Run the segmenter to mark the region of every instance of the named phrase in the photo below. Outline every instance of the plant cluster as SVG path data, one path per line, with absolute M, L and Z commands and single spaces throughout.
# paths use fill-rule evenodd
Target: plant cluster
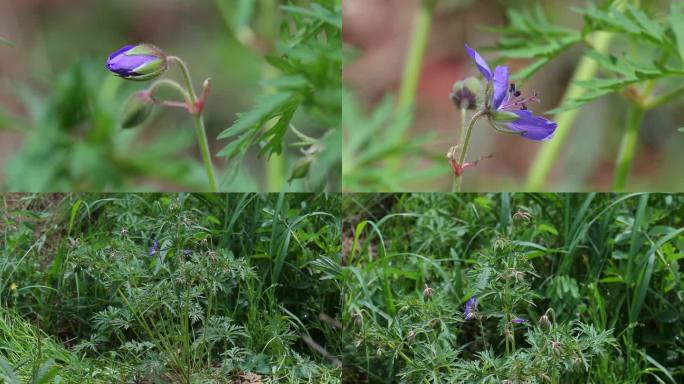
M 89 377 L 94 382 L 250 382 L 335 382 L 339 372 L 333 352 L 339 347 L 334 336 L 338 331 L 334 320 L 339 303 L 339 290 L 334 280 L 334 266 L 339 250 L 339 229 L 336 223 L 336 212 L 324 208 L 335 204 L 334 196 L 202 195 L 130 195 L 90 196 L 68 195 L 51 211 L 12 210 L 4 214 L 6 224 L 15 227 L 1 243 L 2 261 L 0 268 L 2 311 L 8 322 L 31 330 L 28 336 L 22 338 L 8 326 L 1 329 L 0 337 L 6 340 L 4 376 L 35 377 L 32 366 L 50 362 L 49 369 L 64 382 L 79 382 L 80 377 Z M 42 352 L 30 353 L 42 345 Z
M 346 354 L 344 375 L 352 380 L 379 382 L 481 383 L 521 382 L 642 382 L 652 380 L 675 383 L 681 378 L 684 362 L 682 294 L 684 290 L 681 280 L 684 202 L 679 195 L 648 195 L 496 194 L 480 195 L 403 194 L 374 196 L 349 195 L 344 199 L 345 277 L 343 317 Z

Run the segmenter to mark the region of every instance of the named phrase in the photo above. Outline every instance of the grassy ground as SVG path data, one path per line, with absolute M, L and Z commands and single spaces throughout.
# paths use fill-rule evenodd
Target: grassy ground
M 684 281 L 680 273 L 684 263 L 684 197 L 679 195 L 647 194 L 620 195 L 608 194 L 399 194 L 395 195 L 346 195 L 343 202 L 344 294 L 343 320 L 347 365 L 344 373 L 347 381 L 430 383 L 676 383 L 684 381 Z
M 0 353 L 0 377 L 11 383 L 262 383 L 339 382 L 339 361 L 328 352 L 339 350 L 339 289 L 337 279 L 340 252 L 339 195 L 258 195 L 147 194 L 93 195 L 68 194 L 64 195 L 4 195 L 0 200 Z

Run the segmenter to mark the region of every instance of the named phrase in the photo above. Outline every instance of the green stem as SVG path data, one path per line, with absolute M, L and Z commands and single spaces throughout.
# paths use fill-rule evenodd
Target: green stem
M 465 162 L 467 152 L 471 138 L 473 129 L 475 124 L 478 119 L 487 113 L 484 111 L 477 111 L 472 117 L 465 131 L 465 135 L 462 133 L 461 137 L 462 139 L 458 146 L 459 150 L 460 150 L 459 155 L 458 164 L 462 166 Z M 461 192 L 461 189 L 463 176 L 456 176 L 456 179 L 454 183 L 454 192 Z
M 488 349 L 487 343 L 486 341 L 484 329 L 481 317 L 479 320 L 479 322 L 481 335 L 483 346 L 484 351 L 487 351 Z
M 413 30 L 410 39 L 409 47 L 406 55 L 406 59 L 398 101 L 398 108 L 400 111 L 407 110 L 411 111 L 414 107 L 419 80 L 422 71 L 423 61 L 429 37 L 436 0 L 421 0 L 418 12 L 413 23 Z M 396 123 L 395 127 L 400 130 L 395 132 L 396 136 L 401 137 L 404 133 L 404 129 L 400 128 L 409 125 L 397 124 Z
M 630 103 L 628 110 L 626 130 L 622 138 L 620 148 L 616 162 L 616 169 L 613 186 L 615 192 L 620 192 L 624 191 L 627 179 L 633 163 L 636 151 L 639 133 L 644 118 L 645 110 L 635 103 Z
M 217 192 L 218 190 L 213 165 L 203 120 L 202 113 L 201 112 L 193 114 L 195 122 L 195 131 L 200 148 L 202 158 L 207 175 L 211 192 Z M 189 70 L 187 66 L 182 59 L 174 56 L 168 57 L 168 61 L 177 63 L 181 69 L 191 104 L 194 108 L 197 102 L 197 97 L 193 88 Z
M 465 141 L 466 133 L 466 120 L 467 114 L 465 108 L 461 108 L 460 111 L 461 116 L 460 135 L 459 144 L 463 144 Z M 452 190 L 452 192 L 456 192 L 460 191 L 460 177 L 454 174 L 454 180 Z
M 178 91 L 182 96 L 186 102 L 191 102 L 190 97 L 187 91 L 179 84 L 175 81 L 170 79 L 164 79 L 166 78 L 157 80 L 149 86 L 147 90 L 151 95 L 155 91 L 162 86 L 166 86 L 174 89 Z
M 579 111 L 577 108 L 572 110 L 563 112 L 556 116 L 556 121 L 558 125 L 554 138 L 543 146 L 533 162 L 526 183 L 526 190 L 534 191 L 538 191 L 543 188 L 548 175 L 560 154 L 560 151 L 566 147 L 565 144 Z M 594 78 L 599 67 L 597 62 L 585 54 L 578 64 L 564 96 L 561 105 L 569 100 L 578 98 L 585 94 L 588 90 L 575 84 L 579 81 L 590 80 Z M 606 53 L 615 34 L 604 32 L 596 32 L 593 46 L 594 50 L 600 53 Z

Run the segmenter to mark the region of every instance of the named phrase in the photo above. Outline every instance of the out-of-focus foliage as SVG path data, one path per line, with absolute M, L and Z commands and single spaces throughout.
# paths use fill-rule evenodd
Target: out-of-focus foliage
M 504 28 L 489 28 L 503 35 L 494 48 L 503 59 L 536 59 L 533 63 L 516 73 L 515 78 L 525 80 L 560 54 L 578 43 L 583 43 L 590 34 L 597 32 L 613 33 L 625 38 L 634 48 L 624 50 L 620 55 L 598 52 L 588 41 L 586 45 L 586 55 L 596 62 L 604 73 L 604 77 L 578 82 L 589 91 L 578 98 L 569 100 L 549 113 L 555 113 L 579 107 L 604 95 L 625 90 L 630 85 L 661 80 L 657 85 L 663 87 L 660 93 L 665 93 L 682 85 L 676 78 L 684 75 L 684 5 L 673 1 L 667 14 L 663 14 L 658 10 L 648 11 L 648 3 L 641 9 L 625 1 L 610 1 L 598 2 L 590 1 L 586 8 L 572 8 L 572 11 L 582 14 L 585 19 L 584 29 L 580 32 L 550 23 L 538 3 L 532 12 L 510 9 L 507 13 L 509 24 Z M 656 84 L 652 84 L 648 87 L 653 88 Z
M 294 134 L 299 140 L 291 145 L 300 149 L 300 161 L 292 164 L 289 180 L 305 178 L 307 184 L 313 189 L 330 188 L 339 185 L 341 154 L 341 93 L 342 54 L 341 49 L 342 9 L 340 0 L 322 0 L 309 3 L 305 6 L 285 5 L 281 7 L 286 16 L 280 29 L 280 35 L 274 51 L 267 57 L 268 63 L 279 73 L 265 83 L 265 92 L 258 99 L 254 108 L 241 114 L 236 122 L 219 135 L 218 139 L 233 139 L 217 154 L 239 164 L 250 146 L 258 144 L 260 148 L 259 154 L 266 157 L 282 154 L 286 146 L 284 139 L 287 132 Z M 299 111 L 315 122 L 317 128 L 314 132 L 305 134 L 294 128 L 293 117 Z M 244 30 L 245 16 L 253 13 L 257 1 L 242 1 L 234 22 L 238 31 Z M 300 166 L 304 162 L 306 167 Z

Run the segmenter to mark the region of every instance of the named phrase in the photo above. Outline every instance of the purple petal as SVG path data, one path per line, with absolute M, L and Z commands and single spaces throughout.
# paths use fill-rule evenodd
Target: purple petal
M 539 116 L 535 116 L 528 110 L 520 110 L 512 112 L 521 117 L 517 120 L 507 124 L 508 128 L 514 131 L 521 132 L 523 137 L 531 140 L 544 141 L 551 139 L 557 127 L 556 123 Z
M 109 55 L 108 60 L 110 60 L 119 55 L 133 48 L 135 46 L 131 45 L 126 45 L 113 53 Z
M 126 55 L 125 53 L 130 50 L 134 46 L 128 45 L 123 47 L 110 55 L 106 65 L 107 69 L 121 76 L 128 76 L 135 75 L 135 69 L 148 62 L 159 59 L 157 57 L 149 55 Z
M 509 77 L 508 70 L 508 66 L 496 66 L 492 79 L 493 85 L 492 104 L 492 108 L 496 110 L 499 108 L 505 99 L 508 92 L 508 81 Z
M 487 63 L 476 51 L 471 48 L 466 44 L 465 45 L 466 51 L 471 58 L 473 58 L 479 70 L 487 81 L 490 81 L 492 78 L 492 72 L 489 67 Z
M 512 322 L 515 324 L 520 324 L 526 322 L 526 320 L 522 318 L 517 317 L 512 320 Z

